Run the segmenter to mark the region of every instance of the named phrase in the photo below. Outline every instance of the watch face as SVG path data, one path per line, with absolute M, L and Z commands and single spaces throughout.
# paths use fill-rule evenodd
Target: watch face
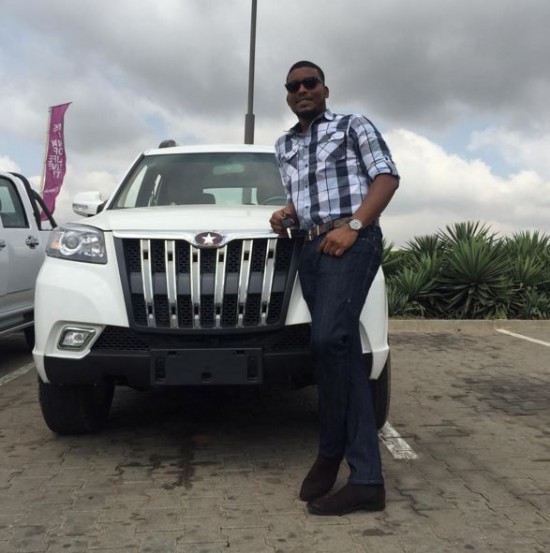
M 349 223 L 350 227 L 354 230 L 357 231 L 361 230 L 363 225 L 362 224 L 358 219 L 352 219 Z

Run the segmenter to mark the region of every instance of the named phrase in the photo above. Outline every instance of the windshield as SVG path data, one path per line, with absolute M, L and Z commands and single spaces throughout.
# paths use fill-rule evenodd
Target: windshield
M 237 205 L 286 205 L 286 198 L 274 154 L 270 153 L 244 152 L 226 152 L 222 153 L 179 153 L 144 156 L 129 175 L 118 192 L 111 209 L 156 206 L 206 204 Z

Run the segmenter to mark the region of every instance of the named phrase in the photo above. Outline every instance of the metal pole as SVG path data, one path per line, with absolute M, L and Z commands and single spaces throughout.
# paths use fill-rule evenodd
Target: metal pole
M 248 110 L 245 119 L 245 135 L 244 140 L 245 144 L 254 144 L 254 127 L 255 119 L 253 111 L 254 83 L 255 50 L 256 34 L 256 24 L 257 4 L 257 0 L 252 0 L 251 28 L 250 43 L 249 79 L 248 88 Z

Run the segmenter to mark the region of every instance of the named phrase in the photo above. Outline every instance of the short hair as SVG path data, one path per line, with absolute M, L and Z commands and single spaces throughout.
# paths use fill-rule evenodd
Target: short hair
M 317 70 L 321 79 L 323 85 L 325 82 L 325 76 L 323 70 L 319 66 L 312 62 L 306 60 L 302 60 L 297 62 L 292 65 L 287 74 L 287 79 L 288 76 L 293 70 L 304 67 L 309 67 Z

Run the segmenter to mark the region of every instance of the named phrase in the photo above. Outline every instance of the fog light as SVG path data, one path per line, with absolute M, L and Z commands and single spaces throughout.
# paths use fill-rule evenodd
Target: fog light
M 72 327 L 66 327 L 62 333 L 58 345 L 58 349 L 78 350 L 82 350 L 90 341 L 97 332 L 93 329 L 80 328 Z

